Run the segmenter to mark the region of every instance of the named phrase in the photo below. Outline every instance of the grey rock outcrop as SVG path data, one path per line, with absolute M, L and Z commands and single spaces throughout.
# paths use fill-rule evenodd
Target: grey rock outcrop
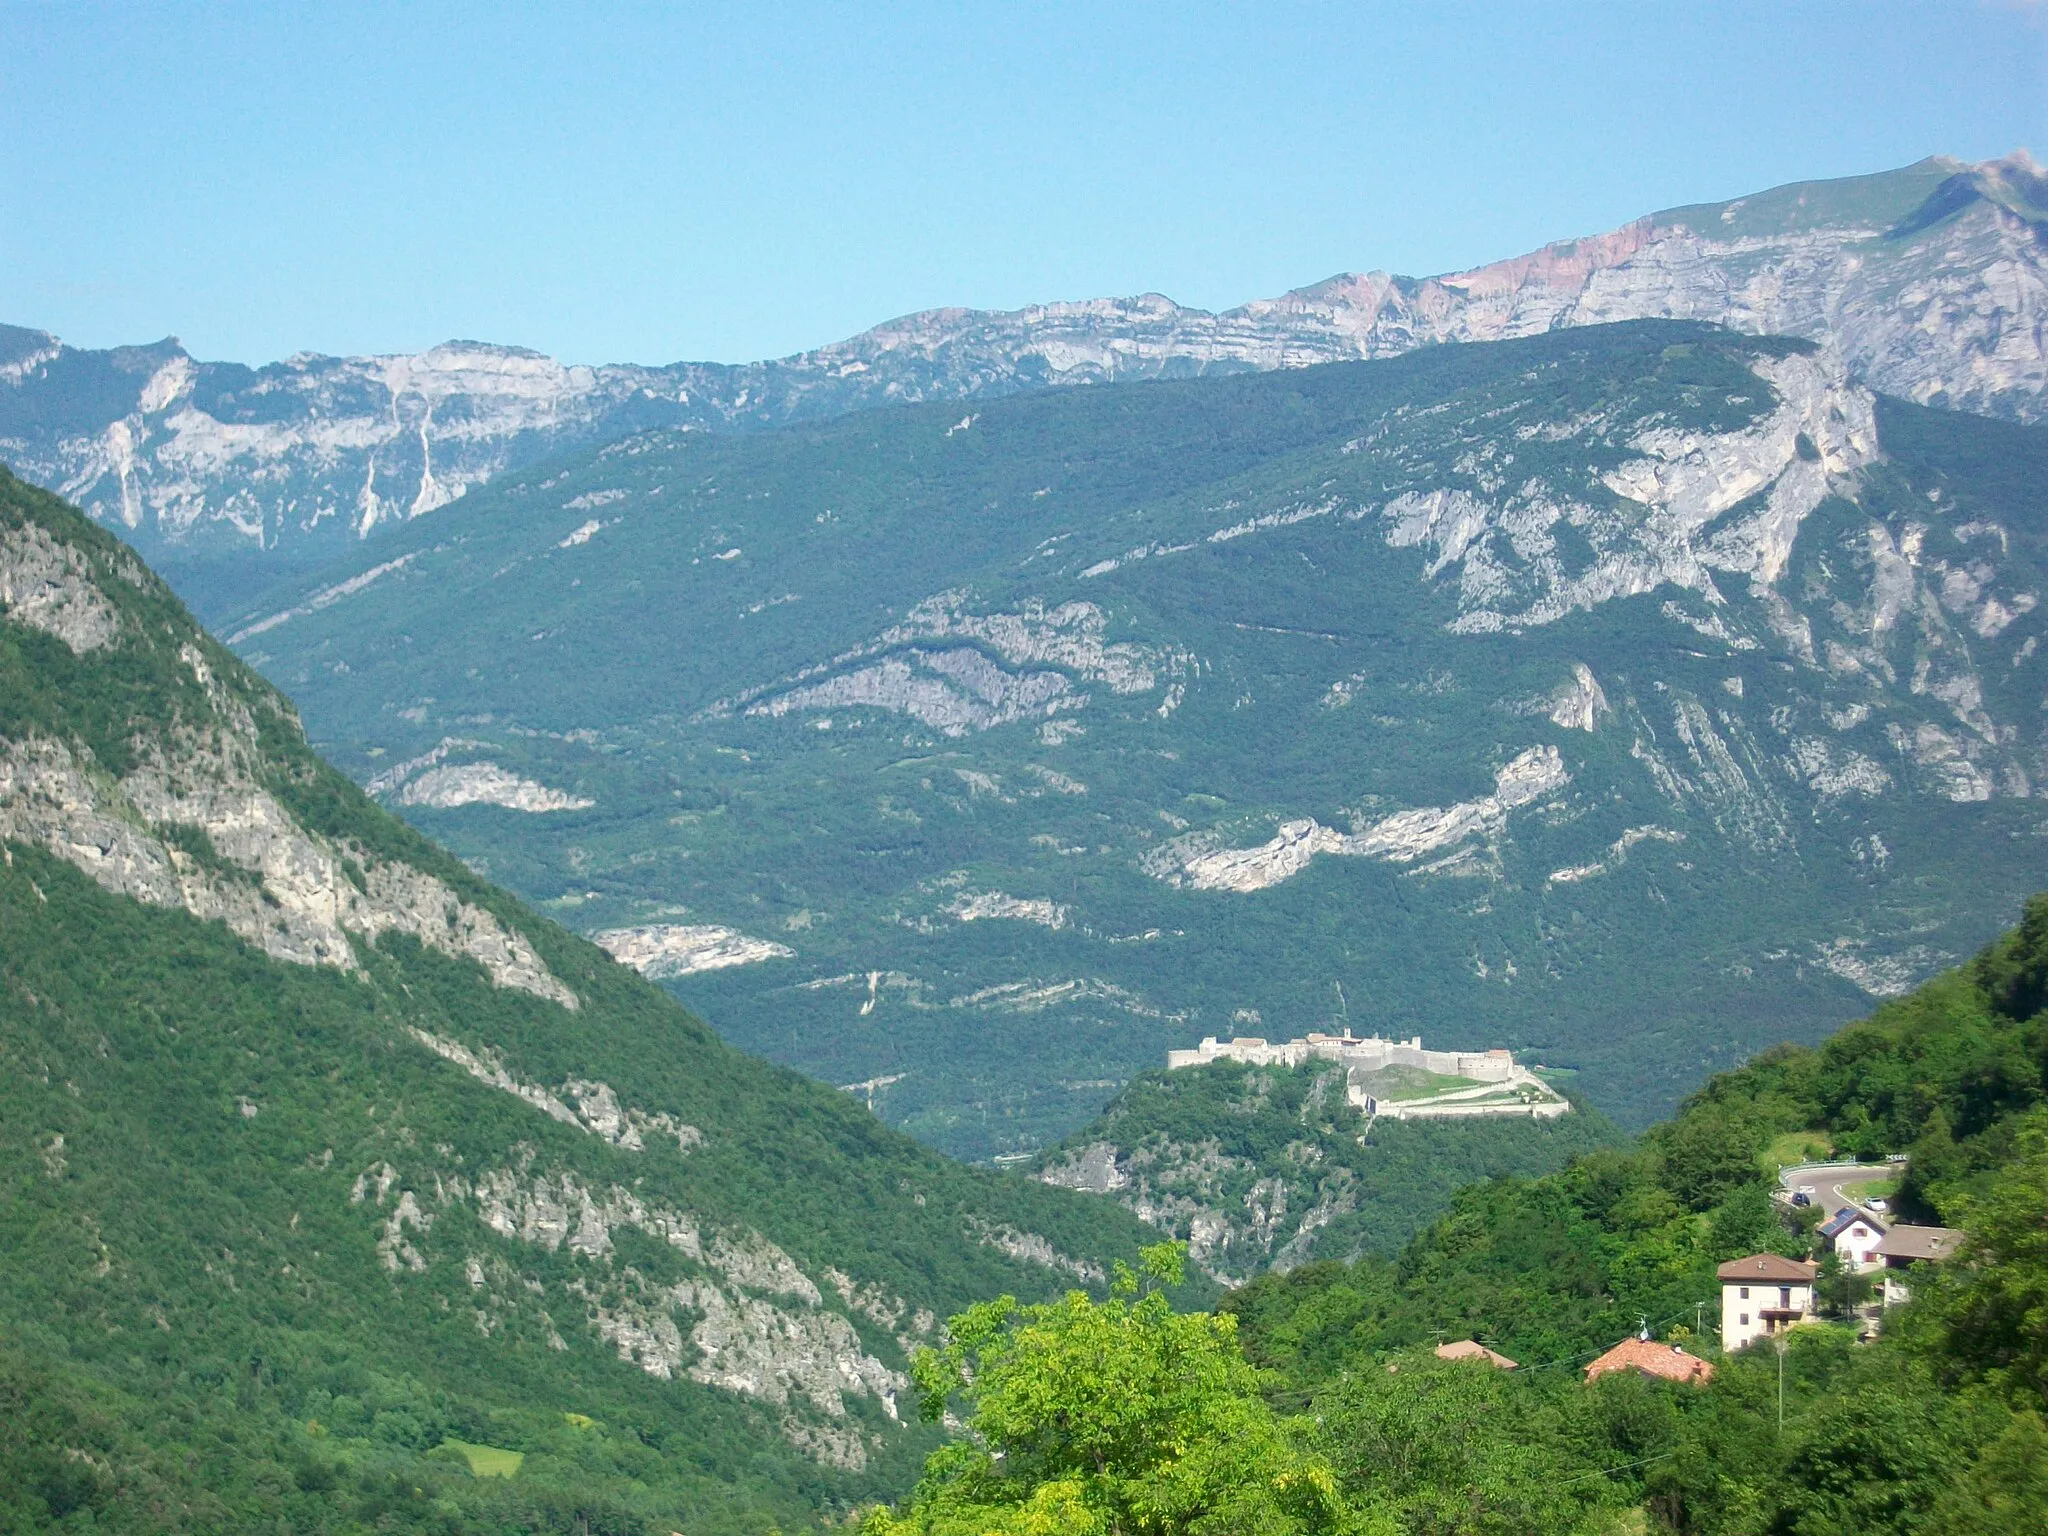
M 485 1170 L 472 1181 L 454 1170 L 424 1169 L 405 1176 L 385 1162 L 358 1175 L 350 1199 L 378 1213 L 378 1259 L 392 1273 L 426 1273 L 438 1262 L 454 1262 L 429 1237 L 443 1214 L 464 1207 L 498 1236 L 553 1252 L 566 1249 L 588 1261 L 559 1300 L 580 1305 L 589 1328 L 624 1361 L 663 1381 L 681 1377 L 785 1409 L 781 1430 L 791 1443 L 825 1464 L 859 1469 L 879 1440 L 849 1420 L 849 1401 L 868 1398 L 892 1424 L 908 1378 L 867 1350 L 850 1318 L 826 1305 L 825 1295 L 786 1252 L 752 1229 L 723 1229 L 621 1187 L 595 1188 L 571 1172 L 536 1170 L 528 1147 L 514 1166 Z M 508 1314 L 549 1296 L 546 1284 L 469 1253 L 461 1262 L 469 1285 L 491 1303 L 477 1308 L 478 1326 L 489 1337 Z M 658 1285 L 618 1257 L 614 1235 L 630 1229 L 662 1244 L 695 1271 L 689 1278 Z M 906 1304 L 835 1270 L 826 1272 L 851 1309 L 902 1324 Z M 929 1313 L 919 1313 L 902 1337 L 906 1351 L 936 1327 Z
M 295 732 L 287 707 L 273 694 L 245 696 L 225 685 L 195 639 L 172 645 L 122 616 L 116 599 L 123 583 L 141 590 L 152 583 L 123 551 L 95 551 L 57 538 L 34 518 L 0 526 L 0 621 L 53 634 L 80 656 L 146 646 L 158 648 L 192 701 L 174 723 L 156 722 L 124 743 L 129 763 L 119 772 L 100 762 L 87 744 L 30 726 L 0 738 L 0 836 L 39 846 L 80 868 L 104 888 L 159 907 L 180 907 L 203 920 L 216 920 L 275 959 L 360 971 L 353 940 L 373 943 L 385 932 L 405 933 L 429 948 L 477 963 L 496 985 L 525 991 L 573 1010 L 580 1001 L 549 969 L 526 936 L 423 869 L 307 828 L 291 813 L 268 776 L 258 710 Z

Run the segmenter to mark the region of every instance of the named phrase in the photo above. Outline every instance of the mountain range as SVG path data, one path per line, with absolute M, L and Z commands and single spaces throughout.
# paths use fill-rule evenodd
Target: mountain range
M 472 863 L 667 983 L 733 1042 L 856 1092 L 885 1118 L 960 1156 L 1023 1158 L 1081 1128 L 1127 1079 L 1206 1034 L 1289 1035 L 1345 1027 L 1462 1050 L 1507 1045 L 1628 1126 L 1658 1115 L 1708 1073 L 1784 1037 L 1809 1039 L 1973 948 L 2044 874 L 2041 606 L 2048 433 L 1919 405 L 1871 392 L 1829 348 L 1675 321 L 1639 321 L 1412 352 L 1390 360 L 910 406 L 742 435 L 663 429 L 508 476 L 222 624 L 231 643 L 300 701 L 315 737 L 356 780 Z
M 837 344 L 766 363 L 573 366 L 518 348 L 454 341 L 415 355 L 342 358 L 303 354 L 261 367 L 195 361 L 174 340 L 102 351 L 75 349 L 40 331 L 0 327 L 0 454 L 24 477 L 57 490 L 127 537 L 208 614 L 268 582 L 550 455 L 666 425 L 751 430 L 893 403 L 979 399 L 1062 385 L 1211 375 L 1389 356 L 1436 343 L 1508 338 L 1633 318 L 1683 318 L 1831 343 L 1860 382 L 1917 402 L 2032 422 L 2044 410 L 2048 180 L 2024 152 L 1974 165 L 1937 157 L 1889 173 L 1787 186 L 1726 202 L 1683 207 L 1468 271 L 1420 279 L 1354 272 L 1218 314 L 1186 308 L 1158 295 L 1043 304 L 1010 313 L 944 308 L 903 317 Z
M 763 1529 L 895 1491 L 935 1436 L 903 1412 L 908 1357 L 949 1312 L 996 1291 L 1043 1295 L 1100 1281 L 1146 1230 L 1110 1204 L 960 1167 L 884 1127 L 848 1096 L 737 1053 L 631 970 L 523 906 L 389 815 L 307 749 L 291 705 L 202 630 L 129 549 L 47 494 L 0 474 L 0 1266 L 0 1507 L 123 1529 Z M 524 1467 L 516 1486 L 480 1476 Z

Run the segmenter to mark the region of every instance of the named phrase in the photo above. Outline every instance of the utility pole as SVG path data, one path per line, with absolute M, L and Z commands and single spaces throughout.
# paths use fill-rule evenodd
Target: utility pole
M 1782 1438 L 1784 1423 L 1784 1363 L 1787 1350 L 1787 1339 L 1784 1333 L 1780 1331 L 1775 1341 L 1778 1360 L 1777 1427 L 1779 1438 Z

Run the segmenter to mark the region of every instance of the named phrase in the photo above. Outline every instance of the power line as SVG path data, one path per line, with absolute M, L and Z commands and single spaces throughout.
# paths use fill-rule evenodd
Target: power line
M 1675 1450 L 1660 1453 L 1632 1462 L 1613 1467 L 1559 1480 L 1551 1486 L 1561 1487 L 1595 1478 L 1608 1476 L 1621 1471 L 1630 1470 L 1664 1459 L 1676 1454 Z

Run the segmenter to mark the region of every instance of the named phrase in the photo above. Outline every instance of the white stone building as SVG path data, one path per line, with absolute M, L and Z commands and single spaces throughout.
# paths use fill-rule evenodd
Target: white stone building
M 1746 1346 L 1758 1338 L 1771 1336 L 1814 1316 L 1813 1286 L 1817 1268 L 1812 1262 L 1791 1260 L 1775 1254 L 1756 1254 L 1722 1264 L 1716 1272 L 1722 1288 L 1721 1346 L 1729 1354 Z
M 1846 1269 L 1853 1273 L 1869 1272 L 1881 1266 L 1880 1245 L 1889 1228 L 1886 1223 L 1872 1213 L 1856 1207 L 1843 1207 L 1818 1228 L 1818 1235 L 1832 1250 Z
M 1339 1036 L 1319 1033 L 1275 1043 L 1261 1037 L 1205 1038 L 1196 1048 L 1168 1051 L 1168 1070 L 1200 1066 L 1219 1061 L 1292 1068 L 1317 1059 L 1343 1066 L 1347 1073 L 1347 1101 L 1370 1119 L 1445 1119 L 1514 1114 L 1547 1120 L 1570 1112 L 1569 1102 L 1502 1048 L 1466 1052 L 1425 1049 L 1419 1036 L 1404 1041 L 1352 1036 L 1347 1032 Z M 1468 1085 L 1436 1093 L 1400 1098 L 1383 1097 L 1372 1080 L 1374 1074 L 1403 1067 L 1467 1081 Z

